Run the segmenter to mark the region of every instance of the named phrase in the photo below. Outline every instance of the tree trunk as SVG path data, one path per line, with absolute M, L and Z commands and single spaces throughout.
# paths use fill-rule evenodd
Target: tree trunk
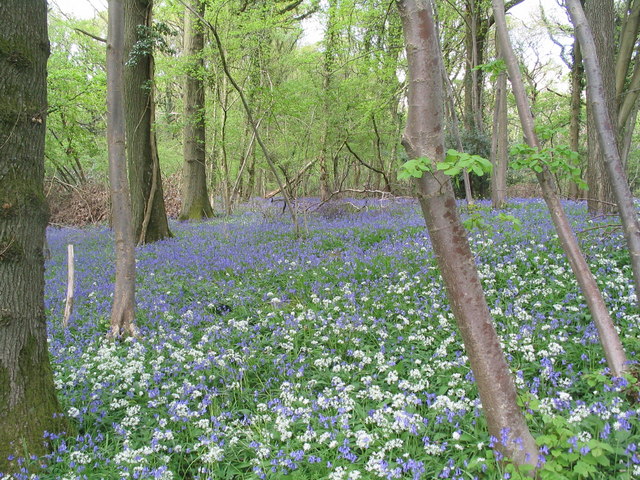
M 567 5 L 576 30 L 576 34 L 582 47 L 586 74 L 588 79 L 587 90 L 589 103 L 593 114 L 607 174 L 617 202 L 630 256 L 636 294 L 637 299 L 640 300 L 640 224 L 637 213 L 619 152 L 615 130 L 608 109 L 605 94 L 606 89 L 601 77 L 602 70 L 599 64 L 599 57 L 596 52 L 597 46 L 594 42 L 586 17 L 578 0 L 567 0 Z
M 49 50 L 47 34 L 47 6 L 45 0 L 8 0 L 0 3 L 0 99 L 2 103 L 0 118 L 0 473 L 18 473 L 21 468 L 17 461 L 28 453 L 39 455 L 47 453 L 43 436 L 45 432 L 60 433 L 68 428 L 57 399 L 48 352 L 44 299 L 44 244 L 48 213 L 44 190 L 44 146 L 47 107 L 46 66 Z
M 198 220 L 213 217 L 213 210 L 208 197 L 206 173 L 205 124 L 205 90 L 201 75 L 204 68 L 203 50 L 204 42 L 203 26 L 199 18 L 204 16 L 205 10 L 205 4 L 199 0 L 192 0 L 190 6 L 185 8 L 184 27 L 184 55 L 188 60 L 189 64 L 185 82 L 184 100 L 185 118 L 183 150 L 184 155 L 183 174 L 182 206 L 180 216 L 180 220 Z
M 571 149 L 576 152 L 580 152 L 580 132 L 582 105 L 583 77 L 582 56 L 580 46 L 577 40 L 574 40 L 572 56 L 573 58 L 571 77 L 571 99 L 570 108 L 571 112 L 570 121 L 570 141 Z M 581 196 L 578 184 L 569 179 L 568 198 L 576 200 Z
M 517 395 L 511 373 L 503 354 L 484 295 L 464 228 L 460 221 L 450 180 L 434 168 L 435 174 L 426 173 L 418 182 L 419 198 L 439 267 L 445 283 L 449 300 L 460 330 L 478 388 L 490 434 L 499 439 L 506 435 L 507 439 L 499 448 L 518 465 L 527 464 L 536 466 L 538 457 L 538 449 L 528 429 L 521 411 L 517 404 Z M 403 23 L 409 72 L 408 114 L 403 143 L 410 158 L 426 157 L 435 162 L 444 160 L 442 66 L 435 27 L 428 0 L 399 0 L 398 4 Z
M 466 15 L 464 19 L 465 27 L 465 41 L 466 59 L 464 79 L 465 93 L 465 127 L 468 132 L 484 132 L 482 117 L 483 79 L 482 72 L 475 67 L 482 64 L 484 56 L 484 47 L 487 30 L 486 26 L 487 22 L 483 17 L 482 12 L 483 8 L 477 0 L 466 0 Z
M 543 171 L 536 175 L 558 236 L 596 325 L 607 362 L 612 373 L 618 377 L 624 372 L 626 357 L 619 338 L 600 291 L 581 250 L 558 196 L 553 176 L 545 166 Z M 505 60 L 525 138 L 529 146 L 541 150 L 535 131 L 533 118 L 520 72 L 519 66 L 508 36 L 503 0 L 493 0 L 496 27 L 499 37 L 501 50 Z
M 496 80 L 494 115 L 494 120 L 492 138 L 491 160 L 493 165 L 493 170 L 491 176 L 491 192 L 492 208 L 497 209 L 501 209 L 505 207 L 506 201 L 506 191 L 507 187 L 506 183 L 508 160 L 508 128 L 507 105 L 507 92 L 506 87 L 507 77 L 506 72 L 501 71 Z M 499 47 L 497 43 L 496 48 L 499 52 Z
M 153 0 L 123 0 L 125 17 L 125 101 L 127 153 L 134 233 L 136 241 L 140 244 L 147 243 L 171 237 L 166 214 L 155 134 L 153 127 L 154 118 L 153 53 L 149 47 Z
M 136 330 L 134 321 L 135 307 L 135 247 L 130 198 L 127 179 L 125 141 L 124 84 L 124 10 L 121 0 L 110 0 L 109 5 L 108 39 L 107 50 L 107 125 L 109 168 L 109 177 L 111 186 L 112 220 L 115 239 L 116 265 L 116 275 L 109 338 L 118 338 L 129 335 L 136 336 Z
M 323 67 L 323 79 L 322 100 L 324 119 L 324 123 L 321 142 L 321 149 L 319 165 L 320 171 L 319 184 L 320 190 L 320 198 L 323 202 L 329 199 L 331 189 L 329 186 L 329 176 L 327 163 L 330 152 L 329 148 L 332 120 L 331 122 L 332 110 L 332 83 L 333 71 L 335 67 L 335 52 L 337 40 L 336 25 L 336 10 L 338 6 L 336 0 L 330 0 L 328 6 L 328 18 L 325 36 L 325 43 Z
M 615 41 L 614 37 L 615 19 L 614 0 L 586 0 L 585 5 L 585 12 L 592 28 L 597 34 L 595 39 L 597 54 L 601 64 L 603 76 L 605 98 L 610 118 L 617 119 L 615 92 L 616 85 L 615 70 Z M 587 126 L 588 162 L 586 179 L 588 187 L 588 208 L 590 213 L 595 214 L 612 213 L 615 209 L 615 201 L 610 183 L 604 164 L 605 160 L 598 139 L 593 112 L 589 101 L 587 107 Z
M 615 76 L 616 80 L 617 118 L 618 139 L 622 164 L 626 167 L 631 141 L 635 127 L 638 109 L 637 100 L 640 95 L 640 52 L 636 51 L 635 47 L 640 29 L 640 0 L 630 0 L 627 4 L 628 8 L 620 30 L 619 41 L 619 48 L 616 60 L 616 71 Z

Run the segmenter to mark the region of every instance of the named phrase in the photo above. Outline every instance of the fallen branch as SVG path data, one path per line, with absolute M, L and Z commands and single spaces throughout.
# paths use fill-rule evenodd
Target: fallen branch
M 264 197 L 265 199 L 269 199 L 282 192 L 282 188 L 286 189 L 298 182 L 302 176 L 309 168 L 315 164 L 316 160 L 314 159 L 309 162 L 296 174 L 292 180 L 286 182 L 282 187 L 278 187 L 277 189 L 267 193 Z
M 592 227 L 584 229 L 576 233 L 576 235 L 581 235 L 590 232 L 590 231 L 599 230 L 610 228 L 617 229 L 615 230 L 622 228 L 622 224 L 607 224 L 599 225 Z

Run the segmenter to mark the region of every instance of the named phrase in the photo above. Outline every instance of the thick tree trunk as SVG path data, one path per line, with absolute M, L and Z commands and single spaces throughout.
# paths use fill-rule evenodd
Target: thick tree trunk
M 493 166 L 493 170 L 491 176 L 491 193 L 492 207 L 495 209 L 501 209 L 505 207 L 506 201 L 508 154 L 508 128 L 507 105 L 507 92 L 506 87 L 507 77 L 506 72 L 501 72 L 496 79 L 494 117 L 492 137 L 491 159 Z
M 180 216 L 180 220 L 199 220 L 203 218 L 209 218 L 213 216 L 213 210 L 208 197 L 206 173 L 205 126 L 205 90 L 201 75 L 204 65 L 203 53 L 204 39 L 203 27 L 199 17 L 203 17 L 205 12 L 205 4 L 199 0 L 192 0 L 190 6 L 185 8 L 184 30 L 184 54 L 189 62 L 188 72 L 185 81 L 184 101 L 185 119 L 183 149 L 184 156 L 183 173 L 182 206 Z
M 135 247 L 130 198 L 127 179 L 125 143 L 124 84 L 124 10 L 121 0 L 110 0 L 109 5 L 108 39 L 107 50 L 107 125 L 109 168 L 109 177 L 111 186 L 112 220 L 115 239 L 116 265 L 116 275 L 111 317 L 111 325 L 108 337 L 116 339 L 126 335 L 136 336 L 136 330 L 134 321 L 135 307 Z
M 558 236 L 573 272 L 584 296 L 599 333 L 600 341 L 611 372 L 618 377 L 625 369 L 626 358 L 622 345 L 601 293 L 581 250 L 558 196 L 553 176 L 545 166 L 544 170 L 536 175 Z M 493 0 L 496 27 L 499 37 L 501 51 L 505 60 L 525 138 L 529 146 L 540 150 L 540 145 L 535 131 L 533 118 L 520 72 L 519 66 L 508 36 L 503 0 Z
M 601 62 L 607 109 L 611 119 L 617 118 L 615 92 L 616 85 L 615 70 L 615 40 L 614 36 L 615 22 L 614 0 L 585 0 L 585 12 L 593 29 L 597 32 L 596 45 L 597 54 Z M 606 172 L 604 156 L 600 146 L 592 108 L 587 102 L 587 126 L 588 162 L 586 179 L 588 187 L 588 208 L 590 213 L 595 214 L 610 213 L 615 211 L 615 200 L 609 179 Z
M 640 224 L 634 202 L 624 170 L 623 164 L 619 153 L 615 129 L 609 114 L 605 93 L 606 89 L 601 77 L 602 70 L 599 64 L 599 57 L 596 52 L 597 46 L 594 42 L 586 17 L 578 0 L 567 0 L 567 4 L 571 17 L 576 29 L 576 34 L 582 47 L 586 73 L 588 81 L 587 88 L 589 104 L 592 111 L 603 156 L 605 168 L 617 202 L 631 260 L 637 299 L 640 300 Z
M 166 214 L 155 134 L 153 128 L 154 116 L 153 57 L 148 45 L 150 32 L 153 0 L 123 0 L 125 12 L 125 107 L 127 152 L 134 232 L 136 240 L 139 244 L 157 241 L 171 236 Z
M 48 352 L 44 299 L 44 243 L 48 214 L 44 191 L 44 144 L 47 106 L 46 89 L 46 64 L 49 53 L 47 33 L 47 6 L 45 0 L 7 0 L 0 3 L 0 149 L 0 472 L 9 473 L 21 471 L 17 459 L 29 453 L 40 455 L 46 453 L 43 435 L 45 431 L 57 433 L 67 429 L 56 395 Z
M 490 434 L 500 439 L 506 435 L 507 441 L 498 447 L 517 464 L 536 465 L 538 456 L 537 446 L 528 429 L 521 411 L 517 404 L 517 395 L 511 373 L 503 354 L 484 295 L 464 228 L 460 221 L 450 180 L 437 170 L 434 174 L 426 173 L 418 182 L 419 198 L 439 267 L 445 283 L 449 300 L 460 330 L 478 388 Z M 399 0 L 398 4 L 403 23 L 409 71 L 408 116 L 403 142 L 410 158 L 426 157 L 435 162 L 444 160 L 443 117 L 443 100 L 441 62 L 436 32 L 428 0 Z

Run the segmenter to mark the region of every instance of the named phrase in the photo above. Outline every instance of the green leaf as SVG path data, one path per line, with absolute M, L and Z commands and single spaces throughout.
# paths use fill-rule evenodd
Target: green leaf
M 592 466 L 582 461 L 578 461 L 574 467 L 573 470 L 580 475 L 587 476 L 592 473 L 596 473 L 596 469 Z

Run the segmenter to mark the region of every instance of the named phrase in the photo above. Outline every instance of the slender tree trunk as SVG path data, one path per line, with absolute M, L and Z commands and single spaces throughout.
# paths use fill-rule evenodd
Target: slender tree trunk
M 0 97 L 3 103 L 0 118 L 0 473 L 20 473 L 19 459 L 29 453 L 40 455 L 47 453 L 43 436 L 45 432 L 60 433 L 68 428 L 57 399 L 48 352 L 44 297 L 44 246 L 48 212 L 44 191 L 44 147 L 47 108 L 46 65 L 49 52 L 47 33 L 47 6 L 45 0 L 8 0 L 0 2 Z
M 479 0 L 466 0 L 465 33 L 466 64 L 464 80 L 465 90 L 465 126 L 468 132 L 483 132 L 482 109 L 483 83 L 482 72 L 475 68 L 483 62 L 484 52 L 484 43 L 486 36 L 486 22 L 481 15 L 483 8 Z
M 184 155 L 182 205 L 180 216 L 180 220 L 196 220 L 213 217 L 213 211 L 208 197 L 206 173 L 205 120 L 205 87 L 201 76 L 204 68 L 203 50 L 204 44 L 204 36 L 203 27 L 198 15 L 192 14 L 191 9 L 195 10 L 202 17 L 205 12 L 205 3 L 199 0 L 192 0 L 190 8 L 185 8 L 184 27 L 184 54 L 189 63 L 188 72 L 185 79 L 184 101 L 185 117 L 183 151 Z
M 510 370 L 505 360 L 484 295 L 464 228 L 460 221 L 450 180 L 437 170 L 434 174 L 426 173 L 418 182 L 419 198 L 439 267 L 445 283 L 449 300 L 460 330 L 478 388 L 490 434 L 500 439 L 506 435 L 508 440 L 498 448 L 518 465 L 527 464 L 536 466 L 539 452 L 517 404 L 517 394 Z M 443 117 L 443 99 L 441 62 L 436 32 L 428 0 L 399 0 L 398 4 L 403 23 L 409 71 L 408 116 L 403 142 L 410 158 L 425 157 L 437 162 L 444 160 Z
M 491 176 L 491 191 L 492 207 L 495 209 L 501 209 L 505 207 L 506 201 L 506 185 L 508 158 L 508 128 L 507 105 L 507 91 L 506 87 L 507 77 L 506 72 L 500 72 L 496 80 L 494 115 L 494 120 L 492 138 L 491 160 L 493 165 L 493 170 Z M 496 47 L 499 53 L 499 45 L 496 43 Z
M 604 92 L 610 117 L 616 119 L 615 80 L 615 44 L 614 33 L 615 13 L 613 0 L 586 0 L 585 7 L 587 18 L 598 35 L 596 41 L 596 48 L 603 70 Z M 588 162 L 586 179 L 588 187 L 588 211 L 593 214 L 612 213 L 615 209 L 615 200 L 609 179 L 604 164 L 604 157 L 598 139 L 593 112 L 589 101 L 587 107 L 587 128 Z
M 586 17 L 578 0 L 567 0 L 567 5 L 579 40 L 582 47 L 585 67 L 588 82 L 587 87 L 589 104 L 592 111 L 608 177 L 617 203 L 629 251 L 634 278 L 634 282 L 637 300 L 640 300 L 640 224 L 634 202 L 624 170 L 623 163 L 620 157 L 616 135 L 606 100 L 604 84 L 601 77 L 601 70 L 595 44 Z
M 135 312 L 135 244 L 126 166 L 124 95 L 124 8 L 121 0 L 110 0 L 109 7 L 107 58 L 107 125 L 109 168 L 109 176 L 111 187 L 112 221 L 115 238 L 116 266 L 116 275 L 111 317 L 110 338 L 118 338 L 129 335 L 136 336 L 136 329 L 134 320 Z
M 153 128 L 154 118 L 153 54 L 148 45 L 151 26 L 153 0 L 123 0 L 125 12 L 125 105 L 127 153 L 134 233 L 137 242 L 141 244 L 157 241 L 171 236 L 168 224 L 163 195 L 162 182 L 156 145 L 155 132 Z
M 621 159 L 628 180 L 629 180 L 629 176 L 627 172 L 629 154 L 631 150 L 634 130 L 638 115 L 638 111 L 639 105 L 636 103 L 633 108 L 628 117 L 624 129 L 624 133 L 621 144 L 620 153 Z
M 536 174 L 539 183 L 558 236 L 582 292 L 599 333 L 600 340 L 611 372 L 618 377 L 625 369 L 626 357 L 619 338 L 600 291 L 581 250 L 558 196 L 553 176 L 545 166 L 543 172 Z M 496 26 L 499 37 L 501 50 L 505 60 L 525 138 L 530 146 L 539 150 L 540 146 L 534 127 L 534 122 L 517 60 L 508 37 L 503 0 L 492 0 Z
M 322 143 L 319 163 L 320 173 L 320 198 L 322 202 L 326 201 L 329 197 L 331 190 L 329 186 L 329 177 L 327 163 L 330 152 L 329 144 L 330 142 L 329 138 L 331 134 L 332 96 L 332 83 L 333 71 L 335 67 L 335 51 L 337 39 L 336 26 L 336 18 L 337 0 L 330 0 L 328 6 L 328 18 L 325 36 L 325 44 L 323 68 L 323 81 L 322 100 L 324 120 L 324 124 L 321 142 Z
M 573 60 L 571 76 L 571 103 L 570 108 L 571 112 L 570 123 L 570 141 L 571 149 L 576 152 L 580 152 L 580 133 L 582 106 L 583 76 L 582 57 L 580 46 L 577 40 L 574 40 L 572 56 Z M 577 199 L 581 196 L 578 184 L 570 180 L 569 187 L 568 197 L 572 199 Z

